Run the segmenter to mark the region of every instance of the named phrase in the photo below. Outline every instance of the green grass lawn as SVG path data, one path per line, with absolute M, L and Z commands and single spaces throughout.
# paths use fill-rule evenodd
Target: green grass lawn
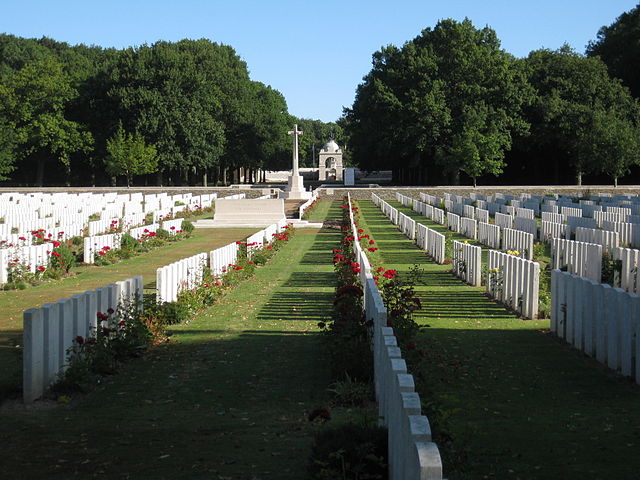
M 208 251 L 245 238 L 259 229 L 195 229 L 191 237 L 174 243 L 169 243 L 162 247 L 110 266 L 84 266 L 72 269 L 75 276 L 29 288 L 25 290 L 0 291 L 0 366 L 0 400 L 4 391 L 15 391 L 16 375 L 21 369 L 20 360 L 15 351 L 15 344 L 22 344 L 22 315 L 24 310 L 37 307 L 43 304 L 51 302 L 137 275 L 142 275 L 146 288 L 155 288 L 156 271 L 159 267 L 198 253 Z
M 484 296 L 482 288 L 468 287 L 449 273 L 450 265 L 438 265 L 432 262 L 388 220 L 371 201 L 360 201 L 361 225 L 375 240 L 380 250 L 375 254 L 385 267 L 405 272 L 417 263 L 425 270 L 417 287 L 424 308 L 416 314 L 416 320 L 422 327 L 417 340 L 417 349 L 422 350 L 424 357 L 409 352 L 409 369 L 416 376 L 417 387 L 443 457 L 445 476 L 451 480 L 472 479 L 574 479 L 639 478 L 640 458 L 637 454 L 640 444 L 640 388 L 549 334 L 547 320 L 520 320 Z M 433 229 L 432 222 L 414 214 L 423 223 Z
M 2 474 L 8 478 L 78 478 L 82 477 L 124 479 L 303 479 L 313 433 L 321 427 L 307 422 L 308 411 L 326 403 L 329 374 L 317 324 L 331 315 L 335 284 L 331 251 L 341 239 L 338 229 L 300 229 L 284 249 L 278 252 L 268 265 L 258 269 L 254 277 L 246 281 L 188 324 L 174 327 L 172 341 L 126 366 L 121 373 L 106 380 L 97 390 L 67 405 L 50 410 L 0 412 L 0 441 L 3 446 Z M 321 202 L 314 213 L 314 219 L 340 214 L 337 204 Z

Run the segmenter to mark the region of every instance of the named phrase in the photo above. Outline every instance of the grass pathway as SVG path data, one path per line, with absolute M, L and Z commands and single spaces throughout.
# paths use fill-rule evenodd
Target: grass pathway
M 186 257 L 223 246 L 234 241 L 244 239 L 259 229 L 253 228 L 242 229 L 196 229 L 189 238 L 173 243 L 168 243 L 159 249 L 147 252 L 127 260 L 108 266 L 82 266 L 71 270 L 77 275 L 23 290 L 0 291 L 0 376 L 0 392 L 4 390 L 11 391 L 14 387 L 16 370 L 22 367 L 16 363 L 20 360 L 14 353 L 14 345 L 22 343 L 22 315 L 24 310 L 40 306 L 45 303 L 51 302 L 137 275 L 142 275 L 146 288 L 155 287 L 156 269 L 162 266 Z
M 438 265 L 432 262 L 410 241 L 369 201 L 360 201 L 361 225 L 376 241 L 380 258 L 385 267 L 406 271 L 414 264 L 420 264 L 425 272 L 417 290 L 424 306 L 415 319 L 423 326 L 416 342 L 425 356 L 412 355 L 409 362 L 444 458 L 445 475 L 451 480 L 470 479 L 572 479 L 639 478 L 640 458 L 637 454 L 640 443 L 640 388 L 617 376 L 595 361 L 548 334 L 548 321 L 524 321 L 513 316 L 483 295 L 482 289 L 464 285 L 449 273 L 450 265 Z M 414 213 L 412 217 L 432 228 L 434 223 Z M 410 215 L 411 209 L 400 207 L 401 211 Z
M 47 411 L 0 413 L 0 443 L 4 444 L 1 466 L 6 478 L 78 478 L 90 475 L 94 478 L 169 479 L 303 479 L 312 435 L 316 427 L 307 422 L 307 412 L 325 402 L 328 374 L 316 324 L 331 314 L 334 286 L 330 251 L 340 239 L 338 230 L 306 230 L 299 230 L 287 246 L 268 265 L 257 270 L 256 275 L 225 296 L 220 303 L 197 317 L 190 324 L 175 327 L 172 342 L 151 352 L 126 368 L 76 404 Z M 322 201 L 313 216 L 339 215 L 337 206 Z

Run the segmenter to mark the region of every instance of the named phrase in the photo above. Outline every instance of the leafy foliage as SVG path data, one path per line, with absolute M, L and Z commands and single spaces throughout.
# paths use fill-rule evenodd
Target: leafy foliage
M 598 31 L 596 40 L 588 43 L 586 55 L 593 57 L 598 56 L 605 63 L 613 76 L 622 80 L 636 98 L 640 97 L 640 42 L 640 4 L 629 11 L 622 14 L 610 26 L 604 26 Z
M 358 88 L 353 108 L 346 112 L 354 158 L 365 168 L 380 168 L 388 163 L 389 158 L 401 158 L 403 165 L 420 167 L 437 166 L 449 174 L 455 184 L 461 170 L 475 178 L 485 173 L 500 174 L 504 165 L 504 151 L 510 148 L 512 132 L 526 132 L 527 126 L 521 115 L 521 108 L 531 100 L 532 92 L 524 77 L 521 65 L 502 49 L 494 31 L 487 27 L 478 31 L 469 21 L 442 20 L 434 29 L 427 29 L 400 49 L 389 45 L 373 55 L 373 68 Z
M 530 142 L 531 147 L 543 149 L 550 148 L 557 152 L 559 158 L 567 161 L 573 166 L 578 185 L 584 172 L 604 172 L 616 178 L 627 172 L 630 166 L 640 162 L 637 146 L 639 140 L 638 125 L 640 110 L 637 103 L 621 85 L 619 81 L 609 77 L 606 66 L 597 58 L 587 58 L 577 54 L 566 46 L 557 51 L 543 50 L 532 51 L 526 61 L 530 82 L 536 90 L 536 100 L 527 113 L 532 125 Z M 617 155 L 612 159 L 612 151 Z
M 152 145 L 146 145 L 143 137 L 137 131 L 134 134 L 126 133 L 120 124 L 118 129 L 112 138 L 107 141 L 107 151 L 109 155 L 105 160 L 107 172 L 113 175 L 124 175 L 127 180 L 127 186 L 130 186 L 133 175 L 152 173 L 157 170 L 156 148 Z

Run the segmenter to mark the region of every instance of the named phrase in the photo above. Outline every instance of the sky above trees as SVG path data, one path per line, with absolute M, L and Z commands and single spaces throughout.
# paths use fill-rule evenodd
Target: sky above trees
M 536 2 L 515 2 L 507 0 L 480 2 L 476 0 L 438 1 L 417 0 L 390 2 L 375 0 L 309 2 L 248 0 L 236 2 L 189 0 L 178 2 L 167 0 L 114 0 L 103 2 L 34 0 L 29 2 L 5 0 L 0 18 L 0 33 L 39 38 L 45 36 L 70 43 L 122 48 L 153 43 L 159 40 L 175 41 L 185 38 L 205 38 L 232 46 L 249 66 L 251 77 L 280 91 L 287 100 L 289 113 L 299 117 L 335 121 L 342 113 L 342 108 L 352 106 L 357 86 L 371 69 L 371 54 L 390 43 L 399 46 L 445 17 L 462 21 L 467 16 L 478 29 L 488 25 L 495 30 L 505 50 L 520 58 L 539 48 L 559 49 L 565 42 L 582 54 L 588 42 L 595 39 L 599 28 L 610 24 L 622 13 L 636 6 L 638 0 L 617 0 L 613 2 L 598 0 L 543 0 Z

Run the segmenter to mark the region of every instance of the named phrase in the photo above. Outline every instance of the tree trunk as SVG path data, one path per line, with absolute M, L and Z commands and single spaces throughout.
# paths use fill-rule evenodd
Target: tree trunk
M 618 186 L 618 177 L 616 176 L 614 176 L 614 188 L 617 188 Z
M 163 186 L 163 174 L 161 170 L 158 170 L 156 177 L 156 182 L 158 186 Z
M 206 170 L 203 173 L 202 177 L 203 187 L 208 187 L 208 174 Z
M 70 187 L 71 185 L 71 166 L 72 165 L 69 164 L 65 165 L 65 185 L 66 187 Z
M 44 171 L 44 159 L 38 157 L 37 164 L 35 182 L 36 186 L 41 187 L 43 187 Z
M 582 186 L 582 171 L 579 169 L 577 169 L 576 172 L 576 185 L 578 186 Z
M 451 185 L 454 186 L 459 186 L 460 184 L 460 172 L 459 170 L 455 170 L 451 175 Z
M 476 188 L 477 188 L 477 177 L 474 176 L 473 179 L 473 187 Z

